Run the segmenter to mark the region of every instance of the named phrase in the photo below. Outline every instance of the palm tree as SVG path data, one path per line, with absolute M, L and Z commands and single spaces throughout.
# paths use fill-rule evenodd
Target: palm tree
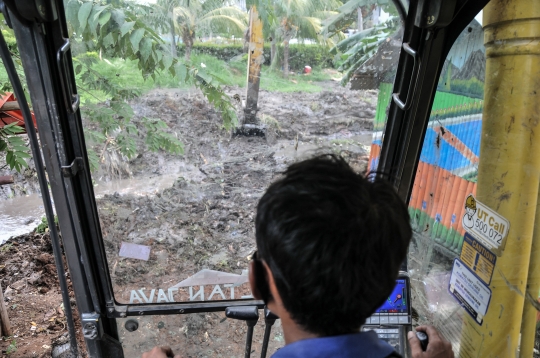
M 186 61 L 190 61 L 191 50 L 198 31 L 205 33 L 224 33 L 241 37 L 247 25 L 248 15 L 239 8 L 226 2 L 215 0 L 198 1 L 196 0 L 176 0 L 182 3 L 174 8 L 174 24 L 175 28 L 181 36 L 185 47 L 185 55 Z
M 338 69 L 343 75 L 341 83 L 344 87 L 347 84 L 357 70 L 367 62 L 370 58 L 374 56 L 379 46 L 388 40 L 388 38 L 398 30 L 400 26 L 399 18 L 396 16 L 388 18 L 384 23 L 377 23 L 374 21 L 373 27 L 365 29 L 339 42 L 329 52 L 338 55 L 344 60 Z M 361 7 L 367 8 L 372 11 L 382 5 L 388 12 L 397 14 L 394 7 L 389 0 L 350 0 L 340 7 L 335 15 L 328 18 L 324 21 L 322 32 L 324 36 L 334 36 L 337 32 L 341 32 L 351 26 L 358 18 L 358 12 Z
M 163 32 L 168 32 L 171 37 L 171 52 L 173 57 L 177 57 L 177 45 L 176 41 L 177 35 L 180 35 L 185 47 L 185 58 L 189 61 L 192 47 L 194 43 L 198 30 L 211 33 L 216 32 L 227 33 L 233 35 L 241 35 L 244 30 L 247 26 L 247 14 L 237 7 L 227 3 L 227 1 L 209 0 L 157 0 L 156 4 L 152 6 L 154 9 L 150 20 L 154 27 Z
M 169 32 L 171 39 L 171 53 L 173 57 L 177 57 L 176 31 L 175 27 L 174 18 L 174 9 L 182 4 L 182 0 L 157 0 L 156 4 L 152 6 L 154 10 L 152 11 L 150 20 L 152 24 L 152 26 L 163 32 Z
M 264 25 L 264 29 L 266 36 L 271 42 L 271 54 L 272 64 L 275 66 L 277 58 L 276 54 L 278 40 L 281 40 L 283 44 L 283 74 L 286 78 L 289 73 L 289 48 L 290 42 L 293 38 L 314 40 L 320 43 L 332 43 L 332 40 L 321 36 L 321 31 L 322 27 L 321 20 L 335 14 L 335 10 L 342 4 L 339 0 L 253 0 L 248 2 L 248 5 L 256 5 L 261 15 Z

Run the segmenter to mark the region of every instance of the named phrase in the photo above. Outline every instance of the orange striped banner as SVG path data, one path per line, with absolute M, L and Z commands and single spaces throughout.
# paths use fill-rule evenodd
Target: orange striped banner
M 373 143 L 372 142 L 370 153 L 368 164 L 368 171 L 373 171 L 377 169 L 372 167 L 372 162 L 373 164 L 374 159 L 378 159 L 380 157 L 381 147 L 380 145 Z
M 415 209 L 419 207 L 417 205 L 416 207 L 419 189 L 419 185 L 420 179 L 422 174 L 423 162 L 420 161 L 418 165 L 416 174 L 415 179 L 413 184 L 413 188 L 409 202 L 409 207 L 411 207 Z
M 451 205 L 455 204 L 455 195 L 451 195 L 453 194 L 455 175 L 449 173 L 449 174 L 442 203 L 442 224 L 448 228 L 450 227 L 451 216 L 450 211 L 453 206 Z

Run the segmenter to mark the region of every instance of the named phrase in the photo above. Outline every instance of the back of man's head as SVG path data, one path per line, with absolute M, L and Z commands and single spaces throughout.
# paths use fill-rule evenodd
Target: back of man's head
M 259 255 L 269 266 L 286 310 L 290 313 L 294 321 L 308 331 L 322 335 L 334 335 L 352 333 L 387 299 L 393 289 L 400 265 L 404 260 L 412 233 L 407 209 L 391 185 L 377 177 L 371 181 L 353 171 L 341 157 L 325 155 L 291 165 L 280 180 L 271 185 L 259 202 L 256 220 L 256 238 Z

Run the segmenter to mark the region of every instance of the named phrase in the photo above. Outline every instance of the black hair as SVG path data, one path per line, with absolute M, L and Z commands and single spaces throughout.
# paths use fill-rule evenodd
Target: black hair
M 391 294 L 401 264 L 405 258 L 412 234 L 407 207 L 397 194 L 392 185 L 380 178 L 368 178 L 356 173 L 343 158 L 333 155 L 322 155 L 292 165 L 285 171 L 284 176 L 270 186 L 258 204 L 256 220 L 256 238 L 259 258 L 268 264 L 285 307 L 295 322 L 311 333 L 323 335 L 335 335 L 356 332 L 365 321 Z

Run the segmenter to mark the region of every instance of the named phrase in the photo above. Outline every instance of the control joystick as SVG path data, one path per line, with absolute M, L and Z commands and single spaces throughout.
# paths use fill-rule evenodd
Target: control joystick
M 416 331 L 416 335 L 419 340 L 421 345 L 422 351 L 426 351 L 428 343 L 428 337 L 426 333 L 421 331 Z

